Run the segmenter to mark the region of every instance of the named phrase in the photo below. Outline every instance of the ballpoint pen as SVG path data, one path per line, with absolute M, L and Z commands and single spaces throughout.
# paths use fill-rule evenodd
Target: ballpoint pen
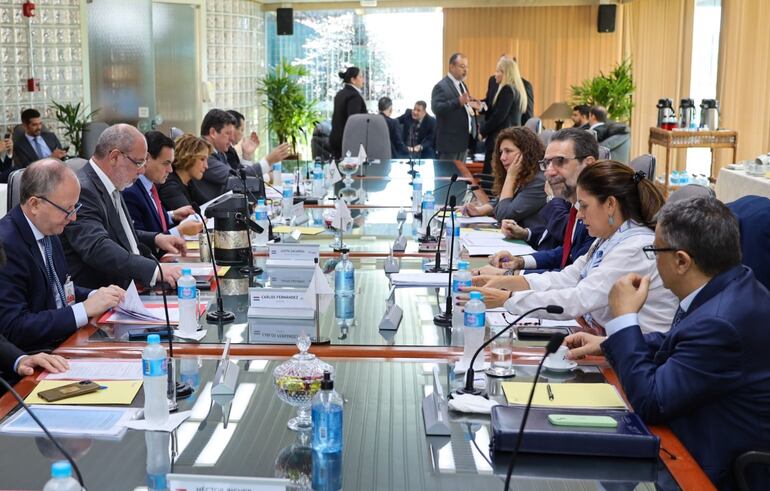
M 552 401 L 554 400 L 554 397 L 550 384 L 547 384 L 546 387 L 549 400 Z

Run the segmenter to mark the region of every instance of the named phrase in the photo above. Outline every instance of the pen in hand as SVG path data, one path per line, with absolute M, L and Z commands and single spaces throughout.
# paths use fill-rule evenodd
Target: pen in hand
M 554 397 L 550 384 L 547 384 L 546 387 L 549 400 L 549 401 L 553 401 L 554 399 Z

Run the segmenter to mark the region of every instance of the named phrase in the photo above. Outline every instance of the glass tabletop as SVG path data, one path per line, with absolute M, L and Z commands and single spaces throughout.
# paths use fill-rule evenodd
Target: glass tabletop
M 83 438 L 62 438 L 63 445 L 73 453 L 89 489 L 133 490 L 153 484 L 165 473 L 254 477 L 286 477 L 300 489 L 309 489 L 313 472 L 320 472 L 337 485 L 327 489 L 374 490 L 500 490 L 509 458 L 505 455 L 490 456 L 489 443 L 491 432 L 489 416 L 450 413 L 450 437 L 426 437 L 422 417 L 422 399 L 432 391 L 432 371 L 436 365 L 445 391 L 460 386 L 462 381 L 447 364 L 373 360 L 359 361 L 325 360 L 335 368 L 335 387 L 344 399 L 343 452 L 324 456 L 314 455 L 309 445 L 310 435 L 287 429 L 287 421 L 296 411 L 276 397 L 272 372 L 283 360 L 252 359 L 236 361 L 240 371 L 226 428 L 220 403 L 212 403 L 211 389 L 217 361 L 185 357 L 177 360 L 179 376 L 194 386 L 194 396 L 180 402 L 180 410 L 191 410 L 193 415 L 172 433 L 128 431 L 120 441 Z M 517 462 L 511 489 L 562 490 L 606 489 L 671 490 L 679 489 L 663 462 L 649 460 L 533 455 L 522 454 Z M 6 489 L 41 489 L 49 474 L 51 462 L 62 458 L 44 437 L 0 435 L 0 486 Z M 541 375 L 541 382 L 556 383 L 602 382 L 603 376 L 597 367 L 585 366 L 567 376 Z M 535 366 L 516 366 L 516 381 L 532 381 Z M 487 387 L 493 397 L 499 398 L 500 386 L 496 381 Z M 133 405 L 143 406 L 141 391 Z

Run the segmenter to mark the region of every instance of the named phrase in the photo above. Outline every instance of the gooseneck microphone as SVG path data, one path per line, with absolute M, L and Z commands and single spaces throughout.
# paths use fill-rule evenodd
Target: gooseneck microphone
M 446 247 L 448 254 L 448 282 L 446 294 L 446 300 L 444 312 L 434 316 L 434 324 L 443 327 L 451 327 L 452 323 L 452 279 L 453 261 L 455 242 L 454 238 L 455 224 L 455 216 L 453 211 L 450 211 L 452 230 L 451 236 Z M 449 202 L 450 210 L 453 210 L 456 205 L 456 197 L 451 195 Z
M 526 316 L 536 311 L 543 309 L 552 314 L 559 314 L 563 313 L 563 307 L 556 305 L 550 305 L 542 307 L 538 307 L 530 310 L 521 315 L 496 334 L 482 344 L 474 354 L 471 360 L 470 365 L 466 373 L 465 387 L 454 391 L 458 394 L 464 394 L 479 395 L 487 398 L 486 393 L 482 390 L 478 389 L 474 387 L 474 372 L 473 365 L 478 355 L 491 343 L 511 328 L 522 319 Z
M 83 490 L 87 489 L 84 483 L 82 475 L 77 465 L 74 460 L 70 455 L 53 436 L 29 407 L 22 398 L 6 380 L 0 377 L 0 383 L 8 390 L 35 422 L 43 431 L 47 437 L 54 445 L 61 454 L 65 457 L 72 467 L 75 472 L 78 481 Z
M 507 470 L 504 491 L 508 490 L 517 455 L 523 438 L 523 434 L 528 416 L 532 403 L 534 393 L 544 361 L 548 355 L 555 353 L 562 344 L 566 335 L 562 333 L 554 333 L 551 337 L 545 349 L 545 352 L 538 365 L 527 404 L 522 415 L 522 419 L 513 453 Z
M 210 253 L 210 260 L 213 268 L 213 272 L 216 286 L 216 311 L 209 309 L 206 316 L 206 319 L 211 322 L 224 323 L 229 323 L 235 321 L 235 315 L 231 312 L 224 310 L 221 290 L 216 265 L 214 248 L 213 248 L 205 218 L 201 216 L 199 212 L 195 210 L 196 215 L 204 225 L 203 229 L 206 235 L 208 245 Z
M 446 217 L 446 213 L 443 213 L 436 250 L 434 266 L 426 271 L 429 272 L 446 272 L 441 266 L 440 255 L 440 244 L 444 229 Z M 451 176 L 444 205 L 444 212 L 448 208 L 451 192 L 451 187 L 457 179 L 458 175 L 456 173 Z M 456 197 L 454 203 L 451 207 L 453 209 L 456 205 Z

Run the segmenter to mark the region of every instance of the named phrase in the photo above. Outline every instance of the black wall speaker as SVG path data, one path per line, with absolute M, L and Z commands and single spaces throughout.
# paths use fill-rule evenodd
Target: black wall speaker
M 598 33 L 610 33 L 615 32 L 616 14 L 616 5 L 599 5 L 598 16 Z
M 293 35 L 293 8 L 276 8 L 277 24 L 277 35 Z M 614 13 L 613 15 L 613 27 L 614 25 Z

